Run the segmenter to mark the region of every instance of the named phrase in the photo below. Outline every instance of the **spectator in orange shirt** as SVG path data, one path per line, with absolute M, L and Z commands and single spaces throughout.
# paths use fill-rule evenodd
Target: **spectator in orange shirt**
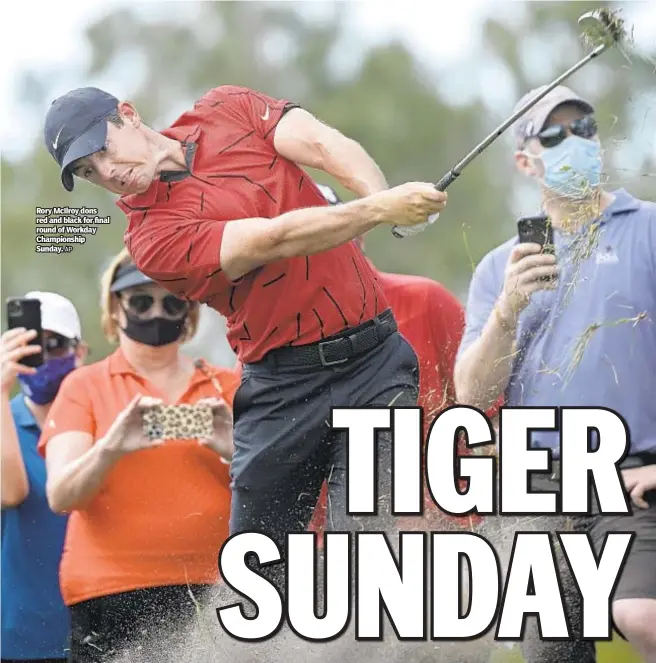
M 48 500 L 55 513 L 71 513 L 59 576 L 64 600 L 71 610 L 71 662 L 91 663 L 119 651 L 131 650 L 134 635 L 145 632 L 154 637 L 194 614 L 194 600 L 218 580 L 217 555 L 228 534 L 231 501 L 228 462 L 232 455 L 232 401 L 237 382 L 233 372 L 190 360 L 180 352 L 181 344 L 195 335 L 200 306 L 175 297 L 137 270 L 126 251 L 121 252 L 104 275 L 102 285 L 102 323 L 106 336 L 120 347 L 100 362 L 79 369 L 65 379 L 47 419 L 38 447 L 46 459 Z M 152 440 L 145 435 L 140 414 L 156 403 L 189 404 L 201 401 L 213 402 L 214 434 L 210 440 Z
M 424 411 L 423 432 L 425 438 L 436 415 L 456 402 L 453 377 L 456 355 L 464 331 L 465 319 L 464 309 L 459 300 L 442 285 L 425 277 L 381 272 L 369 261 L 379 284 L 387 297 L 398 324 L 399 330 L 416 352 L 419 362 L 420 389 L 418 403 Z M 425 529 L 443 529 L 447 520 L 460 526 L 469 527 L 479 519 L 466 517 L 456 518 L 447 515 L 438 510 L 425 487 L 424 492 L 425 518 L 405 518 L 403 528 L 409 529 L 415 526 Z M 327 493 L 324 485 L 310 528 L 314 531 L 322 531 L 325 524 Z M 330 204 L 337 204 L 341 202 L 335 191 L 326 185 L 317 185 Z M 354 240 L 363 251 L 365 242 L 361 236 Z M 468 454 L 468 449 L 462 445 L 459 451 L 461 455 Z

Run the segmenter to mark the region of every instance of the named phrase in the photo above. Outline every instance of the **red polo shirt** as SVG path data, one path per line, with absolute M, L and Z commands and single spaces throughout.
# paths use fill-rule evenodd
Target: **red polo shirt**
M 376 270 L 376 277 L 388 300 L 396 318 L 400 332 L 412 346 L 418 357 L 420 369 L 420 387 L 418 403 L 424 410 L 424 439 L 436 414 L 456 403 L 453 376 L 457 351 L 464 331 L 465 321 L 464 309 L 456 297 L 440 284 L 424 277 L 384 273 Z M 405 529 L 443 529 L 446 519 L 466 528 L 472 523 L 469 517 L 454 518 L 444 514 L 436 507 L 425 487 L 424 495 L 425 517 L 406 517 L 401 525 Z M 314 516 L 310 525 L 311 530 L 321 532 L 325 524 L 326 502 L 326 489 L 324 485 Z M 460 449 L 460 454 L 468 454 L 469 450 L 463 445 Z
M 122 196 L 117 203 L 130 219 L 124 241 L 139 269 L 176 295 L 207 304 L 227 317 L 229 343 L 242 362 L 255 362 L 276 346 L 309 344 L 372 318 L 389 306 L 362 252 L 352 242 L 316 255 L 283 260 L 259 268 L 233 282 L 222 271 L 219 257 L 224 227 L 229 221 L 247 218 L 271 218 L 295 209 L 328 204 L 318 188 L 300 167 L 276 154 L 273 141 L 275 128 L 284 113 L 297 105 L 240 87 L 224 86 L 212 89 L 162 134 L 184 143 L 188 172 L 162 173 L 144 194 Z
M 430 424 L 438 413 L 456 402 L 453 378 L 456 356 L 464 330 L 465 321 L 464 310 L 458 299 L 439 283 L 424 277 L 377 272 L 377 278 L 389 301 L 398 323 L 400 332 L 413 347 L 418 357 L 420 368 L 420 381 L 419 404 L 424 410 L 424 434 L 428 432 Z

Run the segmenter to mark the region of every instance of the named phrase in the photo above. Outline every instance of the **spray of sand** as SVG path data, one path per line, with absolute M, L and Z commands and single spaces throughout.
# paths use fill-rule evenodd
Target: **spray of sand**
M 239 642 L 227 635 L 219 625 L 215 608 L 243 601 L 243 597 L 237 597 L 227 586 L 216 586 L 212 597 L 202 605 L 198 604 L 196 615 L 190 623 L 180 624 L 179 628 L 163 637 L 147 634 L 113 659 L 112 663 L 344 663 L 490 663 L 494 661 L 520 663 L 522 659 L 505 645 L 492 641 L 494 630 L 479 640 L 467 642 L 402 642 L 398 640 L 387 617 L 383 621 L 383 642 L 358 642 L 355 638 L 355 621 L 353 617 L 346 632 L 339 639 L 325 643 L 304 642 L 285 625 L 276 636 L 262 643 Z M 502 564 L 508 559 L 514 531 L 530 528 L 529 518 L 524 526 L 518 526 L 517 519 L 488 518 L 481 532 L 498 551 Z M 253 614 L 252 607 L 245 603 L 246 614 Z M 319 614 L 321 614 L 321 596 L 319 596 Z M 320 579 L 322 570 L 319 564 L 318 573 Z M 321 579 L 317 588 L 321 589 Z

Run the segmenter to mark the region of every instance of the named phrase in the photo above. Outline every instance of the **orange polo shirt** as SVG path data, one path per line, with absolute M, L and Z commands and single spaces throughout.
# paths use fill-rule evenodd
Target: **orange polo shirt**
M 157 448 L 134 452 L 121 458 L 109 472 L 100 490 L 87 506 L 70 514 L 60 570 L 60 583 L 65 604 L 70 605 L 94 598 L 142 588 L 182 584 L 211 584 L 218 580 L 218 551 L 228 535 L 231 496 L 229 467 L 217 453 L 192 441 L 172 440 Z M 159 398 L 164 396 L 155 386 L 136 373 L 119 349 L 102 361 L 77 369 L 66 378 L 51 409 L 39 443 L 39 450 L 45 457 L 49 440 L 64 432 L 84 432 L 93 436 L 94 441 L 102 438 L 117 416 L 137 394 Z M 231 370 L 206 366 L 206 371 L 196 368 L 188 387 L 178 403 L 191 404 L 203 398 L 222 397 L 231 405 L 239 380 Z

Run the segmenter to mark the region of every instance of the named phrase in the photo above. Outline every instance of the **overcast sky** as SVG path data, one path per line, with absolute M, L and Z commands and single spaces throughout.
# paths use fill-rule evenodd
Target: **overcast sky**
M 6 156 L 18 155 L 29 145 L 39 128 L 36 118 L 28 116 L 17 100 L 20 79 L 26 69 L 47 70 L 59 68 L 71 73 L 71 87 L 84 83 L 76 79 L 76 73 L 83 66 L 87 53 L 82 41 L 83 30 L 88 23 L 120 6 L 137 7 L 140 12 L 155 17 L 161 15 L 161 6 L 170 2 L 138 0 L 63 0 L 51 2 L 22 0 L 12 4 L 12 21 L 4 20 L 0 45 L 2 49 L 0 127 L 0 144 Z M 398 34 L 428 63 L 439 63 L 444 66 L 469 54 L 477 41 L 482 18 L 494 12 L 505 20 L 512 21 L 521 16 L 522 4 L 515 2 L 493 2 L 489 0 L 463 0 L 444 2 L 425 0 L 361 0 L 353 3 L 355 13 L 352 28 L 369 41 L 375 41 Z M 656 38 L 656 2 L 648 0 L 628 3 L 623 16 L 635 26 L 634 38 L 637 47 L 645 46 Z M 193 15 L 195 2 L 176 2 L 176 11 Z M 306 2 L 306 11 L 320 14 L 328 3 Z M 443 85 L 455 80 L 453 95 L 457 94 L 457 79 L 445 72 Z M 506 85 L 502 71 L 494 72 L 497 87 Z M 112 91 L 121 96 L 121 80 L 112 81 Z M 65 90 L 55 90 L 54 96 Z M 516 94 L 511 88 L 507 94 Z

